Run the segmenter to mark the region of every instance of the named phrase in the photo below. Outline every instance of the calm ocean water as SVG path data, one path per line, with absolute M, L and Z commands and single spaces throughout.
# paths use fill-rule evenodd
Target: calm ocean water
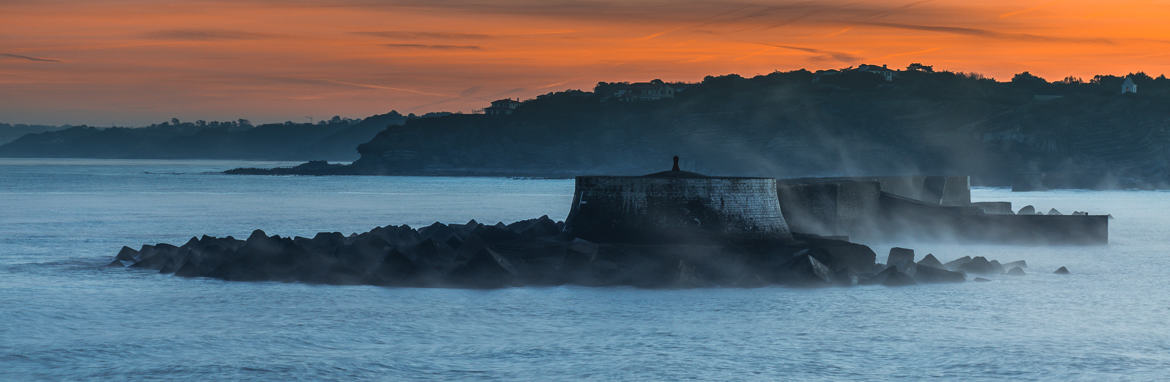
M 652 290 L 570 287 L 516 288 L 488 291 L 230 282 L 172 277 L 148 271 L 104 267 L 122 246 L 162 242 L 180 244 L 196 234 L 246 236 L 257 227 L 271 234 L 310 236 L 318 231 L 363 232 L 377 225 L 512 221 L 545 215 L 563 220 L 571 199 L 572 181 L 486 178 L 343 177 L 255 177 L 206 174 L 232 167 L 282 165 L 252 162 L 0 159 L 0 380 L 291 380 L 515 379 L 526 380 L 850 380 L 945 378 L 968 380 L 1164 380 L 1170 377 L 1170 242 L 1170 192 L 1052 192 L 1016 194 L 996 189 L 975 190 L 976 200 L 1004 200 L 1062 210 L 1112 213 L 1111 244 L 1106 247 L 963 246 L 933 243 L 897 243 L 943 259 L 982 255 L 1003 261 L 1027 260 L 1030 266 L 1026 277 L 995 276 L 993 282 L 903 287 Z M 883 260 L 890 243 L 871 243 Z M 1066 277 L 1050 273 L 1064 264 L 1074 273 Z

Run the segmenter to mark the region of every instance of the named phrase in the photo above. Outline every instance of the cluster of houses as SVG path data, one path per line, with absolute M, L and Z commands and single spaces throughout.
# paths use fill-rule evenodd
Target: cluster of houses
M 485 114 L 494 116 L 509 115 L 513 113 L 519 106 L 521 102 L 517 99 L 512 99 L 508 98 L 494 101 L 492 101 L 490 106 L 484 109 Z
M 820 82 L 822 78 L 835 76 L 847 73 L 868 73 L 876 76 L 886 82 L 893 82 L 896 76 L 896 70 L 890 69 L 885 65 L 880 66 L 874 65 L 863 64 L 855 68 L 820 70 L 815 72 L 813 82 Z M 912 66 L 907 70 L 933 71 L 932 67 L 919 64 L 915 64 L 918 66 Z
M 637 102 L 652 101 L 670 98 L 674 98 L 675 94 L 681 91 L 681 87 L 666 83 L 664 81 L 656 79 L 649 82 L 612 84 L 606 89 L 607 94 L 598 94 L 602 97 L 602 101 L 616 100 L 622 102 Z

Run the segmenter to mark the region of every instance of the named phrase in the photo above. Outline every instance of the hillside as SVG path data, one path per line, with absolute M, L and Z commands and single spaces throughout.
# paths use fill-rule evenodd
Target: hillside
M 289 123 L 252 126 L 248 121 L 228 122 L 183 122 L 175 121 L 139 128 L 118 128 L 70 127 L 62 130 L 26 135 L 0 147 L 0 157 L 76 157 L 95 158 L 214 159 L 295 160 L 311 160 L 320 159 L 346 161 L 357 159 L 356 145 L 367 141 L 390 125 L 401 125 L 408 118 L 395 112 L 356 120 L 336 118 L 319 124 Z
M 351 166 L 330 173 L 460 175 L 565 176 L 594 173 L 639 174 L 665 169 L 672 155 L 681 155 L 685 169 L 712 174 L 771 176 L 776 177 L 915 174 L 971 174 L 979 185 L 1015 185 L 1021 188 L 1062 187 L 1091 188 L 1136 187 L 1165 187 L 1167 175 L 1170 80 L 1135 74 L 1141 93 L 1121 95 L 1121 77 L 1099 76 L 1088 83 L 1073 79 L 1052 83 L 1023 73 L 1010 82 L 998 82 L 977 76 L 917 69 L 891 72 L 890 76 L 858 70 L 778 73 L 751 78 L 735 76 L 709 77 L 699 84 L 671 84 L 675 96 L 654 100 L 639 99 L 612 90 L 629 86 L 601 83 L 594 92 L 572 91 L 550 94 L 523 102 L 510 115 L 462 115 L 416 120 L 386 130 L 357 148 L 362 157 Z
M 8 143 L 28 134 L 32 134 L 66 129 L 71 126 L 51 126 L 37 125 L 15 124 L 0 123 L 0 145 Z

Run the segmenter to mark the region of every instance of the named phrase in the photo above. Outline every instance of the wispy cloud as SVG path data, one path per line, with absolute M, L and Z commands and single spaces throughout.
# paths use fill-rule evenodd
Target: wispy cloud
M 474 95 L 478 93 L 482 90 L 482 86 L 475 86 L 464 89 L 459 93 L 460 97 L 469 97 Z
M 853 63 L 861 60 L 861 57 L 850 53 L 835 51 L 799 46 L 763 43 L 763 45 L 778 48 L 815 54 L 820 59 L 829 59 L 845 63 Z
M 1104 38 L 1035 34 L 1018 30 L 1012 25 L 996 25 L 994 21 L 1032 11 L 1050 5 L 1050 0 L 1027 8 L 1005 12 L 997 12 L 952 1 L 935 0 L 877 1 L 829 0 L 696 0 L 672 2 L 616 0 L 597 0 L 586 2 L 562 0 L 503 0 L 493 1 L 471 0 L 325 0 L 313 6 L 346 7 L 391 12 L 428 10 L 450 14 L 483 16 L 502 15 L 524 17 L 554 18 L 577 22 L 650 25 L 663 26 L 657 31 L 637 37 L 633 40 L 653 40 L 669 34 L 716 31 L 730 27 L 739 32 L 751 30 L 762 31 L 799 25 L 868 26 L 1025 42 L 1052 42 L 1114 44 L 1115 40 Z M 393 30 L 355 33 L 401 39 L 460 39 L 487 38 L 491 35 L 458 32 Z M 273 5 L 275 0 L 240 0 Z M 976 25 L 980 27 L 967 27 L 961 25 Z
M 401 39 L 413 39 L 436 40 L 470 40 L 489 39 L 495 36 L 487 34 L 423 31 L 358 31 L 349 33 L 356 35 Z
M 5 58 L 21 60 L 36 62 L 45 62 L 56 63 L 61 62 L 61 60 L 49 58 L 37 57 L 7 53 L 0 53 L 0 57 Z
M 513 95 L 524 92 L 528 91 L 528 89 L 520 87 L 518 88 L 513 88 L 509 89 L 493 94 L 488 97 L 495 98 Z
M 831 38 L 834 37 L 839 36 L 848 32 L 854 28 L 852 27 L 846 27 L 842 29 L 828 34 L 823 37 L 827 38 Z
M 233 40 L 253 40 L 273 38 L 278 36 L 271 34 L 237 30 L 213 29 L 171 29 L 148 32 L 141 35 L 142 38 L 158 40 L 200 41 Z
M 1105 38 L 1091 38 L 1060 36 L 1053 36 L 1024 33 L 1001 32 L 988 29 L 964 27 L 910 24 L 886 22 L 862 22 L 866 25 L 898 29 L 933 32 L 978 37 L 1006 40 L 1034 42 L 1055 42 L 1078 43 L 1107 44 L 1114 44 L 1113 40 Z
M 402 92 L 420 95 L 443 97 L 451 97 L 450 94 L 431 92 L 408 88 L 388 86 L 377 84 L 363 83 L 338 80 L 325 80 L 328 82 L 336 84 L 359 88 L 379 90 L 385 90 L 398 92 Z
M 553 88 L 562 86 L 572 81 L 572 79 L 567 80 L 559 81 L 558 81 L 541 85 L 535 89 L 541 90 Z
M 896 57 L 909 56 L 918 56 L 923 54 L 930 53 L 940 50 L 940 48 L 929 48 L 925 49 L 913 51 L 901 52 L 893 53 L 878 57 L 872 59 L 875 61 L 879 61 L 882 60 Z
M 392 48 L 415 49 L 446 50 L 478 50 L 482 49 L 479 45 L 458 45 L 436 44 L 405 43 L 385 43 L 387 44 L 380 44 L 385 47 Z
M 699 29 L 706 26 L 716 24 L 727 20 L 730 16 L 730 19 L 737 19 L 743 16 L 738 16 L 736 15 L 749 7 L 741 7 L 736 9 L 709 17 L 697 23 L 686 25 L 681 25 L 634 39 L 637 40 L 648 40 L 657 38 L 667 34 L 683 31 L 690 31 Z
M 1038 4 L 1034 6 L 1021 9 L 1000 14 L 998 17 L 1001 18 L 1007 18 L 1030 12 L 1037 10 L 1052 4 L 1058 2 L 1054 0 L 1052 1 L 1048 1 Z
M 988 26 L 988 18 L 1007 17 L 1034 10 L 1050 4 L 1046 2 L 1030 8 L 999 14 L 982 11 L 950 2 L 922 0 L 899 3 L 880 2 L 779 0 L 764 2 L 745 0 L 732 1 L 700 0 L 672 3 L 669 7 L 657 2 L 636 2 L 621 0 L 599 0 L 587 3 L 540 0 L 510 0 L 490 2 L 475 0 L 453 0 L 440 2 L 419 0 L 388 0 L 377 4 L 382 6 L 438 9 L 451 12 L 498 14 L 550 17 L 616 23 L 662 23 L 670 27 L 635 39 L 648 41 L 668 34 L 711 29 L 706 27 L 735 27 L 741 30 L 756 29 L 766 30 L 796 25 L 833 25 L 878 27 L 1025 42 L 1045 42 L 1115 44 L 1115 40 L 1103 38 L 1036 34 L 1016 31 L 1010 26 Z M 335 0 L 354 6 L 369 5 L 367 0 Z M 968 27 L 955 25 L 978 25 L 982 27 Z

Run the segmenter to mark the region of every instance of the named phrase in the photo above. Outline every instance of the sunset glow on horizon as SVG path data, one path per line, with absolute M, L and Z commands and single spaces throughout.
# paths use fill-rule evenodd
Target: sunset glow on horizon
M 1170 73 L 1170 1 L 941 1 L 729 1 L 607 0 L 582 2 L 525 0 L 384 1 L 372 0 L 294 1 L 7 0 L 0 5 L 0 122 L 53 124 L 140 125 L 176 117 L 185 120 L 303 121 L 340 115 L 355 118 L 396 110 L 402 112 L 473 111 L 500 97 L 525 98 L 566 89 L 591 90 L 598 81 L 700 81 L 704 76 L 734 73 L 747 76 L 805 68 L 813 70 L 872 64 L 901 68 L 916 61 L 944 70 L 979 73 L 1002 81 L 1025 70 L 1054 81 L 1071 75 L 1087 80 L 1096 74 Z

